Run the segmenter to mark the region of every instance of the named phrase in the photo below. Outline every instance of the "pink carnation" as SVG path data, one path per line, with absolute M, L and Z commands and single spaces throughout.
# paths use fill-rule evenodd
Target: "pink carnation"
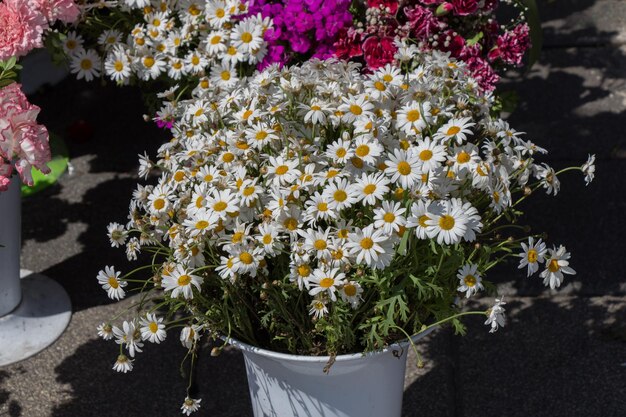
M 411 28 L 416 38 L 421 39 L 426 39 L 440 30 L 443 25 L 434 15 L 432 11 L 428 8 L 417 5 L 412 8 L 406 8 L 404 12 L 410 22 Z
M 469 70 L 471 75 L 477 82 L 482 89 L 486 91 L 491 91 L 495 89 L 495 86 L 499 80 L 499 77 L 487 61 L 479 57 L 475 56 L 470 58 L 466 61 L 468 70 Z
M 35 167 L 45 174 L 51 172 L 46 164 L 51 158 L 48 140 L 49 139 L 47 130 L 44 126 L 37 124 L 36 119 L 41 108 L 28 102 L 26 97 L 21 90 L 21 85 L 14 83 L 0 89 L 0 159 L 13 162 L 24 183 L 28 185 L 32 185 L 31 167 Z
M 24 55 L 34 48 L 39 48 L 43 46 L 42 35 L 47 26 L 46 18 L 35 8 L 31 7 L 28 1 L 20 0 L 6 0 L 0 3 L 0 60 L 5 60 L 13 56 L 19 57 Z
M 397 48 L 394 43 L 394 39 L 391 37 L 386 37 L 370 36 L 363 44 L 364 57 L 368 68 L 374 70 L 393 62 Z
M 494 61 L 497 59 L 501 59 L 505 64 L 520 66 L 524 55 L 526 51 L 530 46 L 529 26 L 525 23 L 516 26 L 513 31 L 508 31 L 497 38 L 497 45 L 489 52 L 488 57 L 490 61 Z
M 466 16 L 475 13 L 478 9 L 478 0 L 451 0 L 451 5 L 452 3 L 454 13 L 459 16 Z
M 339 33 L 337 42 L 335 44 L 335 54 L 339 59 L 348 60 L 362 55 L 363 53 L 361 45 L 362 43 L 362 34 L 354 28 L 348 28 L 350 29 L 343 28 Z
M 72 0 L 31 0 L 36 8 L 43 14 L 50 24 L 53 24 L 57 19 L 65 23 L 74 23 L 78 18 L 80 11 L 76 3 Z

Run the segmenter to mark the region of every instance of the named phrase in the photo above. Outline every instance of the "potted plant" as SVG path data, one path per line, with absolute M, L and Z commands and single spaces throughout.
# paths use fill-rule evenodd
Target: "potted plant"
M 163 94 L 173 119 L 172 140 L 160 148 L 156 162 L 141 156 L 140 175 L 153 183 L 138 186 L 131 201 L 128 224 L 111 223 L 107 229 L 112 246 L 125 248 L 129 260 L 148 259 L 146 263 L 125 275 L 109 265 L 96 278 L 112 299 L 122 299 L 130 282 L 141 285 L 142 298 L 123 323 L 103 322 L 97 331 L 105 340 L 116 340 L 120 350 L 113 369 L 128 373 L 145 342 L 161 343 L 170 327 L 183 327 L 178 336 L 193 358 L 203 337 L 241 347 L 245 354 L 255 415 L 300 415 L 381 416 L 381 410 L 371 406 L 367 415 L 357 399 L 371 396 L 382 402 L 385 416 L 399 416 L 406 350 L 413 337 L 447 321 L 463 333 L 462 315 L 481 314 L 492 333 L 504 324 L 504 300 L 500 297 L 488 311 L 465 311 L 463 300 L 493 288 L 484 277 L 491 268 L 509 258 L 517 258 L 529 276 L 539 271 L 544 284 L 556 289 L 567 274 L 575 274 L 568 264 L 569 254 L 563 246 L 548 248 L 539 235 L 527 236 L 528 228 L 517 224 L 519 203 L 541 188 L 555 195 L 561 187 L 557 175 L 572 168 L 583 171 L 589 183 L 594 173 L 593 156 L 583 165 L 557 172 L 534 159 L 547 151 L 524 138 L 504 121 L 491 116 L 492 97 L 482 91 L 463 63 L 438 52 L 418 53 L 414 47 L 400 43 L 397 54 L 398 65 L 388 64 L 370 74 L 360 74 L 358 64 L 315 60 L 283 69 L 273 66 L 235 83 L 212 80 L 211 90 L 195 90 L 192 99 L 180 100 L 173 89 Z M 187 415 L 199 408 L 201 402 L 187 394 L 181 410 Z M 397 373 L 384 380 L 378 369 L 395 366 Z M 357 378 L 344 379 L 353 371 Z M 373 392 L 363 392 L 368 383 Z

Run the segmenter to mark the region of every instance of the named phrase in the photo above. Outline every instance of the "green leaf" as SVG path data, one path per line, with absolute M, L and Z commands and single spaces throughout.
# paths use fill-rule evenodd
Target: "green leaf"
M 481 32 L 479 32 L 471 38 L 466 41 L 466 43 L 468 46 L 472 46 L 479 42 L 484 36 L 484 34 L 481 30 Z
M 406 255 L 408 238 L 409 238 L 409 234 L 406 230 L 399 245 L 397 251 L 398 254 L 402 256 Z
M 531 67 L 537 62 L 540 56 L 543 42 L 543 37 L 540 18 L 536 0 L 521 0 L 526 8 L 525 15 L 527 21 L 530 29 L 531 47 L 529 54 L 529 64 L 526 71 L 530 71 Z

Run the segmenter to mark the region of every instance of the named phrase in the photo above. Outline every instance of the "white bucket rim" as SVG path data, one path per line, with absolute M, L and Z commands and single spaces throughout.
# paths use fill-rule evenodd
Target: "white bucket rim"
M 332 356 L 319 356 L 297 355 L 277 352 L 261 348 L 247 344 L 231 337 L 221 336 L 220 338 L 224 340 L 229 344 L 245 352 L 249 352 L 270 358 L 285 361 L 315 363 L 328 363 Z M 357 360 L 372 356 L 383 354 L 395 349 L 405 349 L 410 342 L 405 339 L 389 345 L 382 349 L 375 351 L 364 353 L 343 354 L 334 357 L 334 362 L 344 362 Z M 435 330 L 439 326 L 435 326 L 414 335 L 410 338 L 413 343 L 423 338 Z

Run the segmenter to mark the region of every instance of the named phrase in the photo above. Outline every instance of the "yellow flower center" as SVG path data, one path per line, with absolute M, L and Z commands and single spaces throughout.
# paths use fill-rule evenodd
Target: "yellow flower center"
M 232 243 L 238 243 L 242 241 L 244 234 L 241 232 L 235 232 L 232 237 L 231 239 Z
M 460 128 L 456 126 L 453 126 L 449 128 L 446 133 L 447 136 L 452 136 L 457 134 L 461 130 Z
M 329 277 L 324 277 L 326 278 L 321 279 L 319 283 L 320 287 L 328 289 L 326 288 L 328 288 L 332 287 L 334 283 L 334 279 Z
M 357 288 L 355 285 L 351 284 L 347 284 L 343 287 L 345 295 L 349 297 L 354 297 L 357 293 Z
M 73 40 L 69 39 L 66 43 L 67 50 L 68 49 L 72 50 L 76 48 L 77 44 L 77 42 Z
M 255 137 L 257 141 L 258 140 L 261 141 L 266 139 L 268 135 L 268 133 L 264 131 L 261 131 L 257 132 Z
M 386 88 L 385 84 L 379 81 L 377 81 L 374 83 L 374 87 L 379 91 L 385 91 L 386 89 Z
M 307 277 L 310 275 L 311 271 L 311 269 L 309 265 L 303 264 L 298 266 L 297 271 L 300 277 Z
M 421 215 L 418 220 L 418 224 L 423 228 L 425 228 L 428 226 L 425 222 L 431 219 L 426 215 Z
M 153 57 L 147 56 L 149 57 L 145 57 L 143 61 L 145 67 L 150 68 L 155 64 L 155 60 Z
M 342 202 L 346 200 L 347 198 L 347 193 L 343 190 L 338 190 L 334 192 L 333 197 L 335 201 Z
M 251 264 L 253 262 L 253 258 L 251 254 L 247 252 L 242 252 L 239 256 L 239 260 L 243 263 L 247 265 Z
M 433 156 L 433 152 L 427 148 L 419 153 L 419 157 L 422 161 L 426 161 L 430 160 Z
M 149 330 L 153 333 L 157 333 L 158 329 L 158 324 L 154 322 L 151 322 L 149 325 Z
M 457 156 L 457 162 L 460 164 L 464 164 L 470 161 L 470 156 L 467 152 L 463 151 L 461 151 Z
M 297 221 L 295 218 L 287 218 L 283 223 L 283 224 L 288 230 L 293 231 L 297 229 L 298 222 Z
M 391 74 L 386 74 L 383 76 L 383 80 L 386 82 L 390 82 L 394 79 L 393 78 Z
M 354 166 L 359 169 L 363 168 L 363 164 L 364 164 L 363 160 L 361 158 L 354 156 L 356 157 L 351 158 L 351 162 L 353 165 Z
M 449 215 L 442 215 L 439 220 L 439 224 L 440 228 L 447 231 L 452 229 L 453 228 L 455 224 L 455 218 Z
M 226 209 L 228 204 L 222 201 L 219 201 L 214 204 L 213 209 L 216 211 L 222 211 Z
M 340 229 L 337 234 L 337 236 L 341 239 L 347 239 L 349 234 L 349 231 L 346 229 Z
M 255 187 L 249 186 L 250 187 L 246 187 L 243 191 L 243 195 L 247 197 L 248 197 L 254 193 L 255 191 Z
M 216 45 L 221 42 L 221 36 L 217 35 L 216 35 L 212 37 L 210 42 L 212 45 Z
M 242 42 L 246 43 L 250 43 L 252 41 L 253 37 L 251 33 L 249 32 L 244 32 L 243 34 L 242 32 L 241 38 Z
M 173 67 L 174 69 L 179 70 L 182 68 L 182 63 L 180 61 L 176 61 L 175 63 L 174 61 Z
M 116 72 L 120 72 L 124 69 L 124 65 L 121 61 L 117 60 L 114 64 L 114 67 Z
M 319 239 L 317 239 L 314 243 L 314 248 L 319 251 L 325 250 L 327 248 L 327 244 L 325 240 Z
M 324 212 L 328 210 L 328 207 L 327 203 L 323 202 L 319 202 L 317 206 L 318 211 Z
M 356 149 L 356 155 L 362 158 L 368 155 L 370 151 L 370 147 L 364 144 L 359 146 Z
M 202 230 L 208 227 L 210 223 L 205 220 L 201 220 L 197 222 L 196 221 L 195 228 L 201 230 Z
M 153 205 L 156 210 L 160 210 L 164 208 L 165 204 L 165 200 L 161 198 L 159 198 L 154 201 Z
M 406 117 L 409 122 L 414 122 L 420 119 L 420 113 L 418 110 L 414 109 L 407 112 Z
M 157 27 L 161 25 L 161 21 L 160 20 L 155 18 L 152 23 L 153 26 Z
M 234 159 L 234 154 L 228 152 L 224 154 L 222 158 L 224 162 L 229 163 L 233 161 Z
M 360 245 L 363 249 L 367 250 L 371 249 L 374 245 L 374 241 L 370 238 L 369 237 L 365 237 L 360 241 Z
M 398 171 L 401 175 L 409 175 L 411 172 L 411 167 L 409 163 L 405 161 L 400 161 L 402 162 L 399 162 L 397 167 Z
M 265 235 L 264 235 L 262 240 L 263 242 L 263 244 L 268 245 L 272 243 L 272 236 L 268 234 L 267 234 Z
M 237 50 L 234 46 L 230 46 L 227 50 L 227 53 L 230 55 L 235 55 L 237 54 Z
M 119 284 L 116 278 L 114 277 L 109 277 L 108 280 L 109 285 L 114 289 L 117 289 L 119 286 Z
M 231 73 L 228 71 L 222 71 L 220 75 L 221 79 L 225 81 L 231 80 L 230 79 L 231 77 Z
M 363 111 L 361 107 L 355 104 L 351 104 L 353 105 L 350 105 L 350 112 L 357 116 L 362 114 Z
M 373 194 L 376 190 L 376 185 L 374 184 L 369 184 L 365 186 L 363 190 L 364 194 L 369 195 Z
M 205 79 L 200 82 L 200 87 L 204 89 L 207 89 L 209 87 L 209 83 L 208 80 Z
M 534 249 L 530 249 L 527 254 L 527 259 L 529 263 L 536 263 L 538 259 L 538 254 L 536 250 Z
M 560 267 L 560 266 L 557 259 L 553 259 L 549 262 L 548 267 L 549 271 L 553 273 L 559 271 Z
M 394 213 L 388 212 L 384 214 L 383 219 L 384 221 L 388 223 L 392 223 L 395 221 L 396 217 Z
M 340 148 L 336 150 L 336 155 L 338 158 L 342 158 L 346 156 L 347 152 L 345 148 Z
M 290 168 L 286 165 L 281 165 L 276 168 L 276 174 L 278 175 L 282 175 L 286 174 L 289 169 Z
M 91 60 L 87 59 L 82 59 L 80 65 L 83 70 L 88 70 L 92 69 L 93 65 Z
M 189 285 L 191 281 L 191 277 L 189 275 L 185 274 L 179 277 L 177 281 L 179 286 L 184 286 Z
M 477 279 L 472 275 L 468 275 L 464 277 L 464 282 L 466 286 L 470 287 L 470 288 L 475 286 L 477 282 Z

